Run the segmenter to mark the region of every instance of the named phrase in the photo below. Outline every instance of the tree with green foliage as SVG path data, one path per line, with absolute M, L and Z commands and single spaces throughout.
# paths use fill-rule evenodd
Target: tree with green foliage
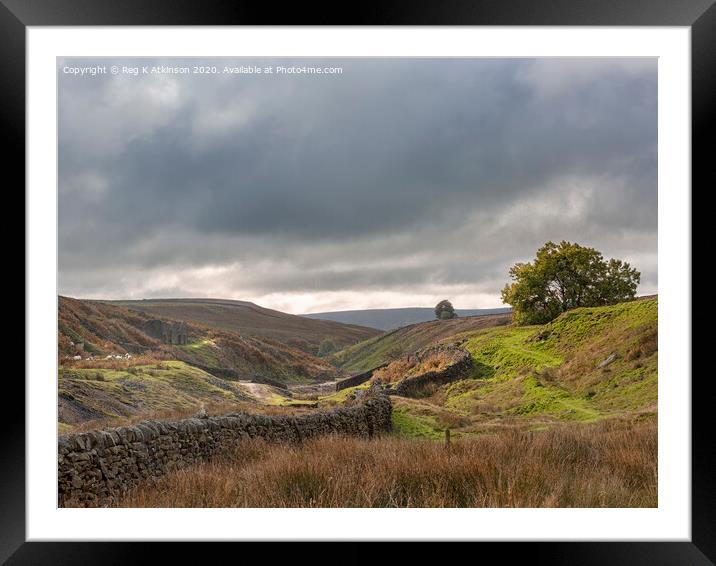
M 319 356 L 324 356 L 328 355 L 332 353 L 336 350 L 336 346 L 334 342 L 330 338 L 326 338 L 320 343 L 318 353 Z
M 436 305 L 434 310 L 436 318 L 440 320 L 444 320 L 456 318 L 458 316 L 453 307 L 450 301 L 446 299 L 441 301 Z
M 621 260 L 614 259 L 604 260 L 602 254 L 595 249 L 564 241 L 557 244 L 549 241 L 538 250 L 535 260 L 529 263 L 518 263 L 511 268 L 509 273 L 513 281 L 502 289 L 502 301 L 512 306 L 514 322 L 518 324 L 543 324 L 552 320 L 564 311 L 579 307 L 608 305 L 633 299 L 640 279 L 640 272 Z

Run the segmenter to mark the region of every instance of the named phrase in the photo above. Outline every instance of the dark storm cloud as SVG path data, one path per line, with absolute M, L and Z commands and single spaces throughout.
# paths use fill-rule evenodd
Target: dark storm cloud
M 577 239 L 613 255 L 641 258 L 650 288 L 656 288 L 656 60 L 512 60 L 508 59 L 314 60 L 280 62 L 284 65 L 343 66 L 342 75 L 101 76 L 80 78 L 59 73 L 60 291 L 79 294 L 150 292 L 140 280 L 153 269 L 157 278 L 211 266 L 228 266 L 221 289 L 235 293 L 350 291 L 413 288 L 417 285 L 470 284 L 486 294 L 505 275 L 505 266 L 530 256 L 545 239 Z M 218 65 L 277 64 L 270 60 L 200 61 Z M 106 64 L 152 65 L 162 62 L 139 60 Z M 88 61 L 68 60 L 59 64 L 86 65 Z

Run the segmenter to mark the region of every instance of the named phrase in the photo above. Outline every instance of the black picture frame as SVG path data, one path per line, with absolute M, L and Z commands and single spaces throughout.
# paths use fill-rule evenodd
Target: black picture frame
M 363 2 L 355 5 L 289 3 L 279 8 L 269 3 L 211 0 L 0 0 L 0 56 L 2 60 L 0 122 L 5 143 L 3 172 L 17 182 L 7 184 L 8 192 L 25 184 L 25 34 L 27 26 L 148 25 L 448 25 L 577 26 L 686 26 L 692 28 L 692 208 L 696 196 L 715 186 L 716 172 L 706 139 L 711 135 L 716 96 L 716 5 L 713 0 L 633 0 L 611 1 L 575 0 L 503 0 L 499 2 L 484 0 L 403 1 Z M 483 543 L 467 552 L 486 560 L 492 554 L 519 560 L 520 555 L 532 563 L 563 564 L 627 564 L 631 565 L 712 564 L 716 561 L 716 491 L 710 396 L 707 392 L 710 375 L 692 372 L 692 542 L 577 542 Z M 209 559 L 205 545 L 189 544 L 176 545 L 135 543 L 25 542 L 25 421 L 24 402 L 4 403 L 4 449 L 0 473 L 0 560 L 10 564 L 122 564 L 154 561 L 149 550 L 161 552 L 164 561 L 196 562 Z M 350 543 L 355 547 L 340 553 L 340 562 L 373 560 L 375 543 Z M 306 552 L 305 547 L 286 543 L 271 550 L 271 560 L 293 559 Z M 15 376 L 6 375 L 5 398 L 24 399 L 24 386 Z M 423 544 L 400 549 L 404 561 L 412 561 L 414 555 L 426 556 Z M 692 331 L 693 343 L 705 347 L 705 335 Z M 694 252 L 704 251 L 703 239 L 693 238 Z M 694 278 L 693 296 L 698 297 L 701 289 Z M 708 314 L 692 315 L 692 324 Z M 335 553 L 320 553 L 334 561 Z M 310 553 L 312 559 L 320 559 L 315 551 Z

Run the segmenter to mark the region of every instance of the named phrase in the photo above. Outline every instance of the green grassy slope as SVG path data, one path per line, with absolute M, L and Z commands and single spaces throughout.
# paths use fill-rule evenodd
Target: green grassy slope
M 395 416 L 396 429 L 404 434 L 425 437 L 427 425 L 435 436 L 446 427 L 453 428 L 457 434 L 485 433 L 503 426 L 536 429 L 571 422 L 589 422 L 607 418 L 650 418 L 656 414 L 658 354 L 657 333 L 658 299 L 648 299 L 604 307 L 582 308 L 565 313 L 549 324 L 541 326 L 491 328 L 465 334 L 463 346 L 471 353 L 475 366 L 470 378 L 444 386 L 428 400 L 396 399 Z
M 357 373 L 368 370 L 390 361 L 424 348 L 434 343 L 449 339 L 457 335 L 475 330 L 508 324 L 511 318 L 511 314 L 498 314 L 422 323 L 412 325 L 388 332 L 346 348 L 338 352 L 331 357 L 331 361 L 339 367 L 351 373 Z
M 116 418 L 139 416 L 143 417 L 187 412 L 191 414 L 208 405 L 229 406 L 252 400 L 252 396 L 242 385 L 217 378 L 206 372 L 179 361 L 166 361 L 153 364 L 140 365 L 118 369 L 102 368 L 59 368 L 58 401 L 60 432 L 67 432 L 75 426 L 88 421 L 99 421 L 105 426 Z

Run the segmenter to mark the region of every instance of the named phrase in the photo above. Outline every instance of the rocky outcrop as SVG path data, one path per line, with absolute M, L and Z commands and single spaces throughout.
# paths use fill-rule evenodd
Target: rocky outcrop
M 153 319 L 144 322 L 142 330 L 148 335 L 167 344 L 180 345 L 188 344 L 188 335 L 186 322 L 180 321 L 165 321 L 158 319 Z
M 161 476 L 169 471 L 203 461 L 230 450 L 240 450 L 242 440 L 259 437 L 269 441 L 295 442 L 327 434 L 339 434 L 368 437 L 390 430 L 392 406 L 389 398 L 374 388 L 356 404 L 331 410 L 297 415 L 267 415 L 238 413 L 224 416 L 196 418 L 172 422 L 158 421 L 145 421 L 132 426 L 100 430 L 58 437 L 58 478 L 59 506 L 104 506 L 123 493 L 145 481 Z

